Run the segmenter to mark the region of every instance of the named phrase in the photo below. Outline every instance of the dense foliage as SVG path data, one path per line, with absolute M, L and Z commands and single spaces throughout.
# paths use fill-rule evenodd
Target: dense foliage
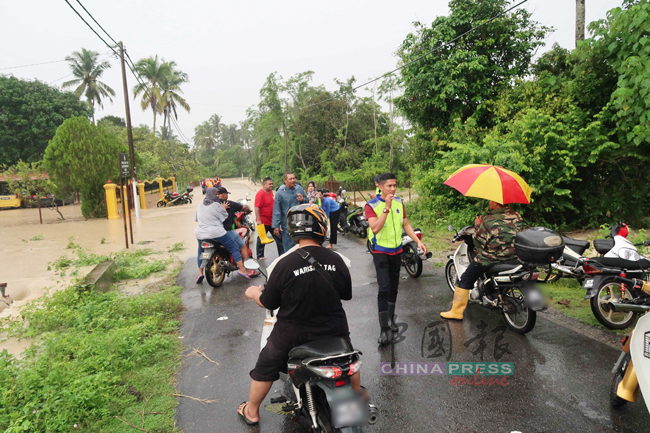
M 71 93 L 64 93 L 42 82 L 22 80 L 14 77 L 0 76 L 0 163 L 10 166 L 15 164 L 20 160 L 30 163 L 37 162 L 41 160 L 48 143 L 64 120 L 73 116 L 91 116 L 91 109 Z
M 472 69 L 473 80 L 485 83 L 491 79 L 499 92 L 479 89 L 469 98 L 462 96 L 469 88 L 466 82 L 450 79 L 450 71 L 433 62 L 445 64 L 467 57 L 451 50 L 439 54 L 442 58 L 423 61 L 426 81 L 407 68 L 402 75 L 406 97 L 397 100 L 414 126 L 418 140 L 410 148 L 420 161 L 418 175 L 421 198 L 419 213 L 433 222 L 469 222 L 483 204 L 477 199 L 466 199 L 441 183 L 454 171 L 467 163 L 491 163 L 503 166 L 521 174 L 534 189 L 532 205 L 519 207 L 530 222 L 560 226 L 597 225 L 611 220 L 615 215 L 633 221 L 645 216 L 649 209 L 650 173 L 645 166 L 649 156 L 650 76 L 650 26 L 648 1 L 626 2 L 626 9 L 612 9 L 605 20 L 590 24 L 592 36 L 570 52 L 557 46 L 545 54 L 530 68 L 517 69 L 516 75 L 496 80 L 491 68 Z M 405 62 L 414 56 L 411 47 L 438 45 L 458 33 L 443 33 L 437 26 L 435 31 L 423 30 L 407 38 L 400 53 Z M 453 1 L 451 17 L 456 17 L 456 26 L 469 26 L 474 16 L 467 13 L 467 8 L 490 3 L 503 9 L 509 2 L 495 0 L 488 2 Z M 501 20 L 516 24 L 508 33 L 513 35 L 540 34 L 545 31 L 529 21 L 523 11 Z M 511 58 L 530 59 L 536 43 L 518 44 Z M 494 37 L 494 52 L 511 49 L 510 37 Z M 473 53 L 467 46 L 465 55 Z
M 87 217 L 104 198 L 105 192 L 103 186 L 108 179 L 116 179 L 118 175 L 118 153 L 128 151 L 127 147 L 118 140 L 117 136 L 111 134 L 101 125 L 94 125 L 85 117 L 74 117 L 65 121 L 59 128 L 47 147 L 43 161 L 49 175 L 59 191 L 64 195 L 73 191 L 80 191 L 82 200 L 82 214 Z M 100 210 L 98 215 L 105 215 L 105 211 Z

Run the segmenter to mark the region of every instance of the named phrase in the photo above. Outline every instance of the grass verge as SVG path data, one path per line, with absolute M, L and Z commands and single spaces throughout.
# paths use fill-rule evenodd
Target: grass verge
M 21 320 L 7 321 L 2 325 L 10 337 L 35 337 L 37 341 L 18 359 L 3 351 L 0 355 L 0 430 L 6 433 L 23 432 L 62 432 L 81 431 L 111 433 L 134 431 L 157 433 L 177 431 L 174 419 L 177 404 L 174 387 L 174 376 L 180 362 L 182 347 L 177 336 L 183 307 L 179 295 L 181 287 L 173 285 L 174 278 L 168 278 L 166 284 L 157 284 L 156 289 L 136 296 L 123 295 L 117 291 L 98 293 L 75 285 L 32 302 L 21 309 Z M 143 257 L 134 253 L 118 253 L 118 275 L 131 276 L 133 268 L 141 268 L 141 275 L 152 268 L 138 261 Z

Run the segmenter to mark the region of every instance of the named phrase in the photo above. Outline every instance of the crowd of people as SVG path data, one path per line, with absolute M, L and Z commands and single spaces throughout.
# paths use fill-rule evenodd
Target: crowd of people
M 265 286 L 250 286 L 245 295 L 267 310 L 279 310 L 276 323 L 252 371 L 249 399 L 238 407 L 238 414 L 247 425 L 258 424 L 260 406 L 280 372 L 286 372 L 289 351 L 299 345 L 326 337 L 340 336 L 352 347 L 347 319 L 341 301 L 353 298 L 350 271 L 345 257 L 322 246 L 326 239 L 329 225 L 330 237 L 329 248 L 335 245 L 339 217 L 339 204 L 316 189 L 316 183 L 310 180 L 306 193 L 293 172 L 285 172 L 282 186 L 273 194 L 273 180 L 267 177 L 255 197 L 254 212 L 259 234 L 256 251 L 258 260 L 264 260 L 266 233 L 274 239 L 279 256 Z M 371 246 L 378 285 L 377 302 L 379 326 L 379 347 L 390 343 L 398 327 L 395 320 L 401 262 L 403 231 L 414 240 L 422 253 L 426 254 L 427 248 L 417 237 L 407 217 L 404 202 L 396 196 L 397 186 L 396 176 L 389 172 L 375 176 L 376 194 L 365 204 L 365 216 L 370 228 L 368 236 Z M 463 275 L 456 289 L 451 310 L 440 314 L 443 318 L 462 320 L 469 292 L 477 278 L 494 264 L 512 258 L 514 234 L 520 229 L 521 217 L 507 206 L 490 201 L 490 210 L 485 217 L 477 217 L 475 243 L 478 258 Z M 249 255 L 239 235 L 232 231 L 234 215 L 253 211 L 249 207 L 228 200 L 228 190 L 221 188 L 207 188 L 206 197 L 197 210 L 195 235 L 199 241 L 199 258 L 202 239 L 214 239 L 226 247 L 239 267 L 239 276 L 249 279 L 259 275 L 258 271 L 245 269 L 243 262 Z M 367 400 L 368 394 L 361 386 L 359 372 L 351 377 L 351 386 Z M 203 280 L 203 270 L 199 269 L 198 284 Z

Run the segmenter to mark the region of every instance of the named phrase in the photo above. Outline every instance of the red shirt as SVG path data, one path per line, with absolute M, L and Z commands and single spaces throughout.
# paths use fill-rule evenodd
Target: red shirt
M 365 207 L 365 217 L 367 221 L 371 218 L 378 218 L 377 214 L 376 213 L 372 208 L 371 206 L 367 205 Z M 402 253 L 404 251 L 401 249 L 398 251 L 393 253 L 389 253 L 380 251 L 374 251 L 373 249 L 373 254 L 381 254 L 394 255 Z M 406 210 L 404 206 L 403 220 L 407 219 L 406 214 Z
M 273 191 L 269 191 L 267 194 L 263 189 L 260 189 L 255 197 L 254 207 L 259 208 L 260 210 L 260 216 L 262 224 L 270 226 L 272 225 L 272 218 L 274 203 Z

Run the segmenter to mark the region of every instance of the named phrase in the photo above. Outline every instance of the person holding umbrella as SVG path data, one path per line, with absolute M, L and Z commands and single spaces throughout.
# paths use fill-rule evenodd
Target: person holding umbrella
M 511 209 L 507 204 L 516 202 L 528 204 L 532 190 L 521 177 L 512 172 L 497 166 L 483 164 L 465 166 L 454 173 L 444 184 L 453 187 L 466 196 L 489 199 L 489 212 L 483 217 L 479 215 L 474 222 L 475 230 L 474 237 L 475 257 L 461 277 L 459 283 L 455 288 L 452 307 L 450 311 L 440 313 L 441 317 L 448 319 L 462 320 L 468 301 L 470 291 L 479 277 L 484 274 L 495 264 L 516 258 L 514 243 L 516 234 L 523 229 L 523 221 L 519 213 Z

